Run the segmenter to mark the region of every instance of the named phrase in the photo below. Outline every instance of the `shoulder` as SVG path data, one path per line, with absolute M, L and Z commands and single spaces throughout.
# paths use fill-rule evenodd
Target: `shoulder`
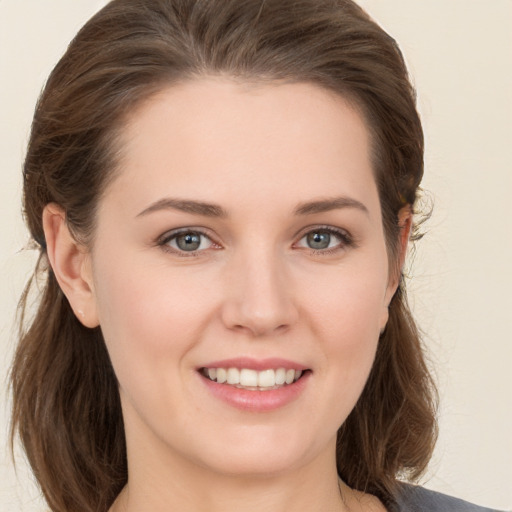
M 499 512 L 496 510 L 478 506 L 456 498 L 418 486 L 403 484 L 400 488 L 399 492 L 396 498 L 397 512 Z

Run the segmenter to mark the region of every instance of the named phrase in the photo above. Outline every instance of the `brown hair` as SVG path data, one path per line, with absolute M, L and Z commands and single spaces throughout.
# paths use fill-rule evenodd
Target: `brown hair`
M 405 205 L 414 206 L 423 170 L 423 134 L 405 64 L 396 43 L 351 0 L 113 0 L 80 30 L 49 78 L 37 106 L 24 167 L 24 210 L 29 230 L 42 249 L 36 273 L 43 287 L 39 308 L 28 326 L 22 326 L 30 282 L 21 301 L 21 333 L 11 375 L 14 402 L 11 440 L 18 433 L 47 502 L 53 511 L 107 511 L 127 480 L 126 446 L 117 382 L 99 328 L 87 329 L 76 319 L 47 262 L 41 213 L 47 203 L 56 202 L 64 209 L 70 230 L 85 243 L 93 243 L 96 204 L 116 168 L 117 136 L 127 115 L 142 101 L 164 87 L 199 76 L 223 74 L 240 80 L 307 82 L 332 90 L 355 103 L 362 111 L 372 136 L 374 167 L 391 261 L 396 261 L 399 236 L 398 213 Z M 403 278 L 389 308 L 391 317 L 380 341 L 373 369 L 360 399 L 338 434 L 337 459 L 339 476 L 351 487 L 375 494 L 385 503 L 392 503 L 398 476 L 417 477 L 425 470 L 436 438 L 435 389 L 426 366 L 418 332 L 407 307 Z

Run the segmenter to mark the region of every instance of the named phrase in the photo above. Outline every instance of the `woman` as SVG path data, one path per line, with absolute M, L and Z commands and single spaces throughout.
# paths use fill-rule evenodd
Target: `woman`
M 47 279 L 38 313 L 22 337 L 13 367 L 14 428 L 20 435 L 37 478 L 52 510 L 255 510 L 477 510 L 469 504 L 397 483 L 397 476 L 418 477 L 426 466 L 435 442 L 435 391 L 423 359 L 418 333 L 408 311 L 400 273 L 413 224 L 413 212 L 423 168 L 422 132 L 406 70 L 397 45 L 351 1 L 262 1 L 120 0 L 111 2 L 82 29 L 50 77 L 37 108 L 24 170 L 26 218 L 30 231 L 42 249 L 39 270 Z

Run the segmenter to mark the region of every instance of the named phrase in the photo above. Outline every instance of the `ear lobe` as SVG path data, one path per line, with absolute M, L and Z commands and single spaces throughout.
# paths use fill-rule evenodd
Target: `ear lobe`
M 386 327 L 387 323 L 389 319 L 389 305 L 385 305 L 387 306 L 383 306 L 379 324 L 380 334 L 382 335 Z
M 413 215 L 411 206 L 407 205 L 400 210 L 398 217 L 398 222 L 400 229 L 400 236 L 399 259 L 399 274 L 401 274 L 402 269 L 404 265 L 407 252 L 408 245 L 411 233 L 412 227 L 412 221 Z
M 76 316 L 83 325 L 90 328 L 98 327 L 99 323 L 92 281 L 92 275 L 89 251 L 73 237 L 68 227 L 64 210 L 58 205 L 50 202 L 43 211 L 43 226 L 46 242 L 48 259 L 61 289 L 66 296 Z
M 398 212 L 398 224 L 400 229 L 399 236 L 399 244 L 397 258 L 397 264 L 391 267 L 391 273 L 386 296 L 386 303 L 388 306 L 399 285 L 403 267 L 405 263 L 410 235 L 411 233 L 413 215 L 411 205 L 407 205 Z

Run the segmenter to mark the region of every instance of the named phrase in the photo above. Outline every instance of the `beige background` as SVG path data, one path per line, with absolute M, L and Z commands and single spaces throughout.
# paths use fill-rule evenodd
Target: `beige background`
M 510 224 L 512 189 L 512 0 L 360 0 L 361 4 L 399 41 L 418 89 L 419 105 L 425 127 L 427 147 L 425 187 L 434 201 L 434 214 L 428 225 L 428 234 L 419 245 L 410 272 L 414 276 L 411 297 L 435 364 L 441 392 L 440 440 L 429 473 L 423 481 L 429 487 L 489 506 L 512 510 L 512 231 Z M 0 0 L 0 165 L 2 180 L 0 187 L 0 282 L 0 373 L 6 375 L 15 340 L 13 322 L 17 300 L 34 261 L 34 255 L 22 249 L 27 240 L 20 213 L 21 164 L 35 101 L 45 78 L 78 28 L 105 2 L 100 0 Z M 20 462 L 16 477 L 7 453 L 8 403 L 2 382 L 0 417 L 0 512 L 44 510 L 27 468 Z

